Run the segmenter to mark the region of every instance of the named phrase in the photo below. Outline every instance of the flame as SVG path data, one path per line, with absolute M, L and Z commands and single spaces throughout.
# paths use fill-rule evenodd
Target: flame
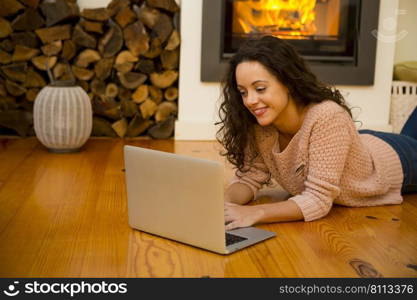
M 314 10 L 316 4 L 316 0 L 248 0 L 244 1 L 233 1 L 233 33 L 266 33 L 285 38 L 301 38 L 315 34 L 317 29 L 314 23 L 316 15 Z

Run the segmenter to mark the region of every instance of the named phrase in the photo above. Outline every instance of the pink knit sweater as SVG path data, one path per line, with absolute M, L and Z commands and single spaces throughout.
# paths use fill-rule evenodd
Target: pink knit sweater
M 302 211 L 305 221 L 311 221 L 327 215 L 334 203 L 351 207 L 372 206 L 391 204 L 398 204 L 402 203 L 401 189 L 403 178 L 402 168 L 398 155 L 390 145 L 378 138 L 368 134 L 359 134 L 349 114 L 341 107 L 332 101 L 327 101 L 312 105 L 308 110 L 301 128 L 282 152 L 279 150 L 278 132 L 272 125 L 266 127 L 256 126 L 255 133 L 257 147 L 260 155 L 254 160 L 253 165 L 249 171 L 244 173 L 237 172 L 231 183 L 238 182 L 248 185 L 255 194 L 270 177 L 274 179 L 287 191 L 293 196 L 289 199 L 294 201 Z

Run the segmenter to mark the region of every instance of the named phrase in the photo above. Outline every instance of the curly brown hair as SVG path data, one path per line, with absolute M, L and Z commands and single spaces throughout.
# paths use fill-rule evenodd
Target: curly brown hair
M 257 123 L 256 119 L 244 105 L 236 84 L 236 68 L 240 63 L 248 61 L 255 61 L 260 63 L 283 84 L 287 87 L 290 95 L 298 105 L 306 106 L 311 103 L 319 103 L 326 100 L 332 100 L 344 108 L 352 116 L 351 112 L 340 92 L 336 89 L 319 81 L 292 45 L 281 39 L 273 36 L 264 36 L 260 38 L 249 39 L 243 44 L 229 62 L 228 69 L 222 82 L 222 101 L 219 108 L 220 121 L 215 124 L 220 125 L 216 137 L 226 150 L 221 154 L 241 172 L 247 171 L 246 167 L 250 167 L 250 163 L 257 156 L 254 127 Z M 253 156 L 245 158 L 245 150 L 248 146 Z

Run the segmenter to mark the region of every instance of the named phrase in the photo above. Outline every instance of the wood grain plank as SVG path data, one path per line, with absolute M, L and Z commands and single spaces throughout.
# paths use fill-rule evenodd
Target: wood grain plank
M 313 222 L 294 222 L 258 225 L 258 227 L 277 232 L 277 237 L 227 256 L 223 256 L 132 229 L 128 226 L 123 150 L 125 144 L 219 161 L 225 164 L 225 186 L 233 174 L 232 168 L 219 153 L 220 147 L 213 142 L 135 139 L 90 139 L 81 152 L 69 154 L 51 154 L 34 139 L 16 139 L 0 147 L 0 241 L 0 277 L 362 277 L 368 276 L 401 277 L 417 277 L 417 270 L 411 266 L 417 265 L 417 194 L 405 196 L 403 205 L 360 208 L 334 207 L 328 216 Z M 279 189 L 266 191 L 256 202 L 271 201 L 271 196 L 282 199 L 286 196 Z
M 35 147 L 39 146 L 39 142 L 34 138 L 22 139 L 18 139 L 0 138 L 0 160 L 1 164 L 0 169 L 0 181 L 6 181 L 12 172 L 17 169 L 20 164 L 22 164 L 29 154 L 33 151 Z

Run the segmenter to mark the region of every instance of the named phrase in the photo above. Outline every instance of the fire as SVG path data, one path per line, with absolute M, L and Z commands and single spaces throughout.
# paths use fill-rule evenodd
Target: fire
M 253 0 L 235 1 L 233 2 L 233 32 L 246 34 L 255 33 L 266 33 L 278 36 L 284 38 L 301 38 L 315 34 L 317 30 L 314 22 L 316 16 L 315 12 L 316 0 Z

